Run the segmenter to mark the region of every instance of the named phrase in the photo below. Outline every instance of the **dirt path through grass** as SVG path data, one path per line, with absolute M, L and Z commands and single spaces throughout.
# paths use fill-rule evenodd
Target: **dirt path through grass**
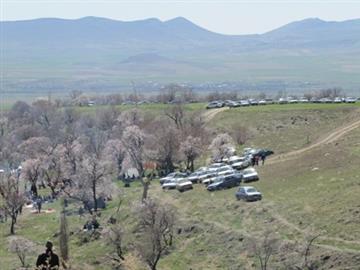
M 285 161 L 294 159 L 298 157 L 299 155 L 314 149 L 314 148 L 327 144 L 331 143 L 339 139 L 346 134 L 351 131 L 359 127 L 360 127 L 360 118 L 358 121 L 352 122 L 345 126 L 336 129 L 329 134 L 324 137 L 320 139 L 316 142 L 304 148 L 289 152 L 284 154 L 276 155 L 272 157 L 270 157 L 267 163 L 268 164 L 272 164 Z
M 203 115 L 205 122 L 208 122 L 214 118 L 217 114 L 226 110 L 230 108 L 227 107 L 222 107 L 222 108 L 207 110 L 207 111 L 203 113 Z

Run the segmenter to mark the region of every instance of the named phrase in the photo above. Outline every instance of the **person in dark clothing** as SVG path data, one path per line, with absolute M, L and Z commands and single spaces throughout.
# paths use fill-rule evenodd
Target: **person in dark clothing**
M 36 201 L 36 202 L 38 213 L 41 213 L 42 204 L 42 200 L 39 196 Z
M 257 155 L 253 158 L 255 158 L 255 165 L 258 166 L 259 164 L 259 156 Z
M 252 166 L 255 166 L 255 158 L 253 155 L 251 158 L 251 162 Z
M 45 253 L 39 255 L 37 259 L 36 265 L 37 269 L 42 270 L 52 270 L 59 269 L 59 258 L 52 250 L 53 245 L 52 243 L 48 241 L 46 244 L 46 249 Z
M 266 157 L 266 154 L 264 153 L 261 155 L 262 165 L 264 165 Z

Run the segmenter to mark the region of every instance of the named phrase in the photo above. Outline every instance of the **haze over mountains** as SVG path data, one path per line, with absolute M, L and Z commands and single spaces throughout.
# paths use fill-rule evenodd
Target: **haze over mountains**
M 199 84 L 229 82 L 238 82 L 240 90 L 256 90 L 258 85 L 270 85 L 274 89 L 274 82 L 278 82 L 278 88 L 312 88 L 339 86 L 355 91 L 360 91 L 360 19 L 340 22 L 328 22 L 313 18 L 291 23 L 267 33 L 259 35 L 223 35 L 206 30 L 181 17 L 163 22 L 157 19 L 126 22 L 94 17 L 86 17 L 81 19 L 71 20 L 47 18 L 34 20 L 1 22 L 1 44 L 3 51 L 1 58 L 4 77 L 3 90 L 8 92 L 45 91 L 58 91 L 78 89 L 104 91 L 126 90 L 132 81 L 143 84 L 149 81 L 161 83 L 174 82 Z

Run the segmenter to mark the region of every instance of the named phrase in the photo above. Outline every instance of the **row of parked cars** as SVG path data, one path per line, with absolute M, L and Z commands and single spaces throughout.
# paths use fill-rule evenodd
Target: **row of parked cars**
M 281 98 L 277 100 L 271 99 L 263 99 L 259 100 L 255 99 L 247 99 L 235 101 L 233 100 L 217 101 L 213 101 L 207 104 L 206 109 L 220 108 L 225 106 L 230 107 L 242 107 L 259 105 L 278 104 L 285 104 L 308 103 L 355 103 L 358 99 L 351 97 L 341 98 L 343 97 L 337 97 L 333 99 L 329 98 L 314 98 L 310 99 L 304 98 L 297 99 L 297 98 L 288 97 L 286 98 Z
M 259 180 L 259 176 L 255 169 L 251 167 L 252 163 L 251 160 L 254 155 L 258 155 L 260 153 L 265 153 L 269 154 L 273 152 L 265 149 L 256 149 L 246 148 L 243 156 L 233 156 L 224 159 L 220 162 L 213 163 L 206 167 L 202 167 L 190 174 L 182 172 L 175 172 L 171 173 L 165 177 L 160 179 L 160 183 L 163 189 L 176 189 L 181 192 L 192 189 L 194 184 L 200 183 L 204 185 L 208 191 L 214 191 L 239 186 L 241 182 L 245 183 Z M 236 198 L 240 199 L 253 200 L 261 199 L 261 194 L 252 187 L 240 187 L 236 194 Z

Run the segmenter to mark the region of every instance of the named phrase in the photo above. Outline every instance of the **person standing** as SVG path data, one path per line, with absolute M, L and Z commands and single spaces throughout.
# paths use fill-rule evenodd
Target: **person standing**
M 37 207 L 38 213 L 41 213 L 42 204 L 42 200 L 41 197 L 38 197 L 36 201 L 36 205 Z
M 266 157 L 266 154 L 264 153 L 261 155 L 262 165 L 264 165 Z
M 58 255 L 54 253 L 52 249 L 54 247 L 53 246 L 52 242 L 48 241 L 46 244 L 46 249 L 45 253 L 39 255 L 37 259 L 36 265 L 37 269 L 42 270 L 52 270 L 59 269 L 59 259 Z

